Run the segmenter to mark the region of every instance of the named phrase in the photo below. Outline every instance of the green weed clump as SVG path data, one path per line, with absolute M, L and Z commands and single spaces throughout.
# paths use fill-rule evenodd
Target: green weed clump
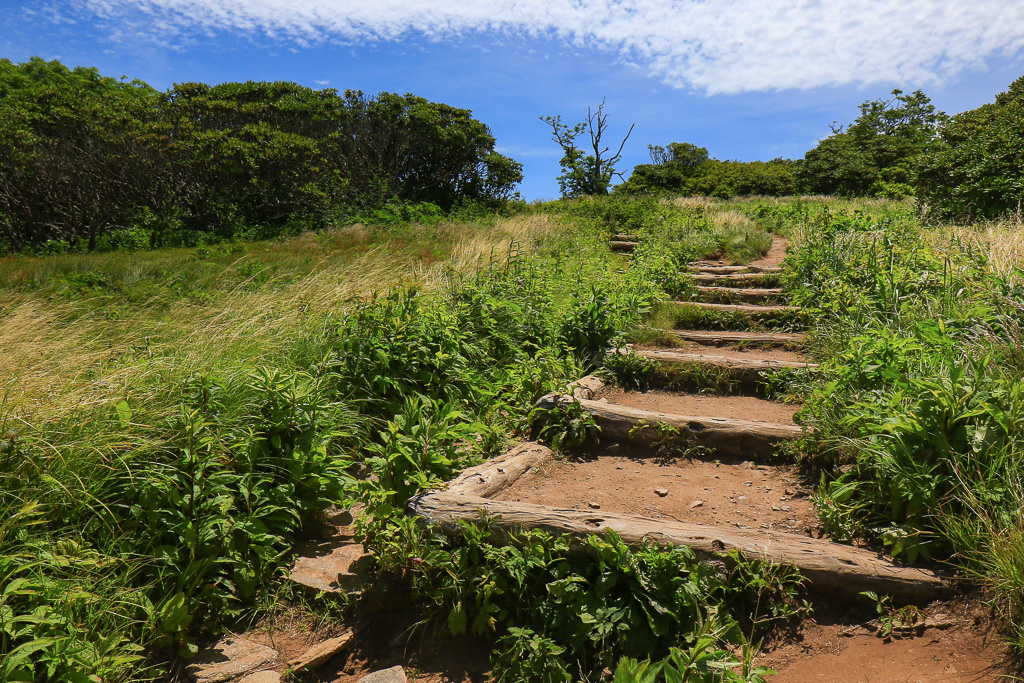
M 461 537 L 422 539 L 423 530 L 403 521 L 390 527 L 392 553 L 381 559 L 413 574 L 414 589 L 430 606 L 429 615 L 457 634 L 466 632 L 496 640 L 494 664 L 498 681 L 552 681 L 601 680 L 603 671 L 631 667 L 622 657 L 664 659 L 699 680 L 759 681 L 766 670 L 749 667 L 735 673 L 729 669 L 738 661 L 730 650 L 741 649 L 749 659 L 748 640 L 772 624 L 795 617 L 802 608 L 796 600 L 802 580 L 795 572 L 733 556 L 730 570 L 698 562 L 690 549 L 649 544 L 630 550 L 616 535 L 592 536 L 576 545 L 567 537 L 526 529 L 513 533 L 505 544 L 495 545 L 487 520 L 461 526 Z M 410 563 L 409 548 L 418 552 Z M 713 670 L 718 677 L 704 677 Z
M 820 378 L 801 414 L 811 431 L 804 448 L 822 472 L 817 507 L 826 528 L 835 539 L 869 538 L 911 562 L 950 558 L 998 587 L 1019 637 L 1021 578 L 1013 563 L 1019 555 L 1020 484 L 1024 470 L 1024 392 L 1020 384 L 1021 285 L 1014 269 L 995 269 L 983 242 L 952 231 L 924 230 L 902 210 L 880 217 L 854 212 L 822 212 L 811 218 L 799 233 L 800 246 L 790 255 L 788 271 L 793 300 L 814 316 L 817 351 L 824 359 Z

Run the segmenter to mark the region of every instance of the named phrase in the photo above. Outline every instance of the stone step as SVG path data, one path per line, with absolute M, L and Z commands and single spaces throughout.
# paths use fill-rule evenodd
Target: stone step
M 782 288 L 744 288 L 709 286 L 698 286 L 697 290 L 702 302 L 713 302 L 728 303 L 734 302 L 747 303 L 755 303 L 773 301 L 782 296 L 783 292 Z
M 801 333 L 764 333 L 741 331 L 734 331 L 674 330 L 669 333 L 682 340 L 708 346 L 719 346 L 737 344 L 749 344 L 753 346 L 764 346 L 781 347 L 802 346 L 806 341 L 806 335 Z

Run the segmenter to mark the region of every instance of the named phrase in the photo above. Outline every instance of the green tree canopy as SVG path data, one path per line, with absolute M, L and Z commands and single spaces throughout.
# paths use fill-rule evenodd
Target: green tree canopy
M 917 181 L 918 196 L 936 216 L 948 218 L 994 218 L 1011 211 L 1019 211 L 1024 198 L 1024 76 L 1012 83 L 1006 92 L 999 94 L 993 102 L 955 116 L 941 129 L 941 143 L 921 157 Z
M 860 105 L 860 115 L 849 127 L 833 126 L 833 133 L 808 152 L 797 172 L 797 181 L 803 190 L 810 193 L 849 196 L 881 196 L 900 197 L 912 194 L 913 164 L 915 158 L 930 146 L 947 117 L 935 109 L 926 95 L 919 90 L 906 96 L 899 90 L 893 90 L 891 100 L 866 101 Z
M 649 150 L 653 163 L 637 165 L 627 181 L 616 187 L 616 192 L 629 195 L 652 195 L 665 194 L 711 196 L 724 198 L 745 195 L 766 195 L 775 196 L 792 194 L 794 190 L 793 173 L 795 162 L 779 159 L 763 162 L 724 161 L 710 158 L 706 148 L 687 143 L 672 143 L 665 147 L 651 145 Z
M 307 228 L 319 228 L 343 213 L 377 207 L 391 201 L 433 204 L 445 211 L 469 202 L 496 204 L 511 198 L 523 176 L 520 164 L 497 152 L 491 131 L 468 111 L 410 95 L 384 93 L 371 97 L 360 92 L 310 89 L 290 82 L 182 83 L 163 94 L 138 81 L 126 82 L 104 77 L 94 69 L 74 68 L 36 58 L 20 65 L 0 60 L 0 247 L 10 251 L 35 249 L 50 242 L 90 249 L 120 233 L 144 232 L 150 243 L 191 243 L 240 235 L 278 234 L 292 224 Z

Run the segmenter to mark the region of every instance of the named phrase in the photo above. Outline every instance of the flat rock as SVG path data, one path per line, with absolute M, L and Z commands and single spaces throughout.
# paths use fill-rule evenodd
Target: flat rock
M 361 678 L 357 683 L 408 683 L 408 679 L 402 666 L 396 666 L 388 669 L 373 672 Z
M 338 593 L 359 593 L 370 579 L 374 562 L 372 555 L 365 552 L 362 545 L 342 539 L 335 539 L 329 541 L 308 544 L 300 547 L 298 557 L 289 575 L 292 581 L 318 591 Z
M 239 680 L 238 683 L 281 683 L 281 675 L 274 671 L 261 671 L 246 676 Z
M 248 673 L 276 659 L 278 654 L 276 650 L 236 636 L 227 636 L 211 647 L 200 651 L 186 667 L 187 674 L 198 683 L 219 683 Z
M 347 648 L 353 636 L 352 631 L 348 631 L 339 636 L 322 642 L 310 648 L 302 655 L 288 662 L 288 665 L 295 673 L 316 667 L 326 662 Z
M 664 497 L 668 495 L 668 490 L 664 488 L 655 488 L 654 493 L 660 497 Z

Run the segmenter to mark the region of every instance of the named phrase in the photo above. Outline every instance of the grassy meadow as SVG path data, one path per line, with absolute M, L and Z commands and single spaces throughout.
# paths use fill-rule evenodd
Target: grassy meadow
M 315 534 L 325 509 L 361 503 L 360 539 L 377 554 L 381 577 L 400 571 L 412 577 L 406 598 L 429 622 L 494 640 L 495 678 L 502 680 L 600 680 L 604 670 L 641 681 L 647 658 L 669 671 L 718 671 L 716 680 L 762 680 L 754 661 L 757 639 L 802 614 L 799 577 L 784 568 L 740 561 L 725 577 L 701 564 L 686 549 L 628 549 L 615 538 L 595 539 L 585 559 L 569 554 L 566 541 L 526 531 L 506 549 L 488 543 L 485 524 L 459 541 L 441 538 L 402 516 L 404 501 L 531 433 L 535 399 L 604 364 L 604 352 L 618 341 L 653 341 L 673 326 L 743 328 L 744 320 L 680 318 L 658 302 L 689 297 L 693 287 L 682 274 L 686 261 L 712 256 L 743 264 L 766 252 L 776 234 L 790 239 L 783 285 L 791 302 L 804 308 L 802 319 L 781 322 L 781 329 L 808 328 L 822 372 L 794 390 L 808 396 L 800 421 L 811 429 L 792 455 L 817 482 L 821 520 L 834 539 L 867 541 L 909 562 L 950 565 L 982 582 L 1006 619 L 1006 634 L 1024 651 L 1024 291 L 1024 226 L 1014 220 L 977 225 L 922 225 L 908 200 L 610 198 L 558 201 L 468 221 L 345 226 L 267 242 L 231 242 L 199 248 L 0 258 L 0 570 L 0 681 L 122 681 L 166 679 L 217 633 L 271 620 L 282 602 L 344 621 L 354 608 L 299 600 L 282 580 L 295 544 Z M 547 437 L 568 445 L 588 435 L 579 415 L 548 415 Z M 639 234 L 642 243 L 631 259 L 608 250 L 607 239 L 614 233 Z

